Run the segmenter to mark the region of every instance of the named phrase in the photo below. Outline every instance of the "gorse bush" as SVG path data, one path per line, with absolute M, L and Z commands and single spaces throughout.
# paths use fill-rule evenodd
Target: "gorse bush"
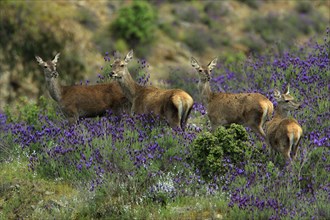
M 151 43 L 154 37 L 154 33 L 156 26 L 156 14 L 153 8 L 148 2 L 144 1 L 133 1 L 132 4 L 122 8 L 119 11 L 118 17 L 116 19 L 111 25 L 110 29 L 111 29 L 115 37 L 124 39 L 132 48 L 143 45 Z
M 248 145 L 248 135 L 246 131 L 242 125 L 232 124 L 229 128 L 221 127 L 217 128 L 214 134 L 207 132 L 200 135 L 194 140 L 191 146 L 191 152 L 190 159 L 193 164 L 201 173 L 203 177 L 207 179 L 211 179 L 215 175 L 223 174 L 228 171 L 228 168 L 224 166 L 224 160 L 228 160 L 233 164 L 237 164 L 244 159 L 246 155 L 251 155 L 246 152 L 250 151 Z

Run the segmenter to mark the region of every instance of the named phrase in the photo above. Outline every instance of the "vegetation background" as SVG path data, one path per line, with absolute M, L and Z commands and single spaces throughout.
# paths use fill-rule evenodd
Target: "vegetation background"
M 43 74 L 35 60 L 35 55 L 40 55 L 44 60 L 52 59 L 57 52 L 61 53 L 58 69 L 61 77 L 62 83 L 68 85 L 88 80 L 95 84 L 100 68 L 104 65 L 103 58 L 104 53 L 118 51 L 125 54 L 130 49 L 134 49 L 136 58 L 147 60 L 149 66 L 150 78 L 154 85 L 167 86 L 166 82 L 175 80 L 172 73 L 180 71 L 183 75 L 193 71 L 190 65 L 190 57 L 194 56 L 202 63 L 208 62 L 212 58 L 217 56 L 226 63 L 243 60 L 252 53 L 258 53 L 273 47 L 280 51 L 288 45 L 304 43 L 311 37 L 323 32 L 328 24 L 330 17 L 329 13 L 330 1 L 326 0 L 238 0 L 168 1 L 164 0 L 134 1 L 129 0 L 117 1 L 37 1 L 5 0 L 0 2 L 0 95 L 0 109 L 3 109 L 5 105 L 15 103 L 21 95 L 27 96 L 31 100 L 36 100 L 42 95 L 49 97 L 46 91 Z
M 306 1 L 302 0 L 273 0 L 175 1 L 171 0 L 139 1 L 11 1 L 0 1 L 0 213 L 0 219 L 233 219 L 330 219 L 330 111 L 329 89 L 330 69 L 330 57 L 329 0 Z M 129 64 L 130 70 L 140 84 L 152 84 L 167 88 L 181 87 L 193 96 L 195 103 L 185 131 L 171 129 L 160 119 L 146 115 L 122 115 L 118 117 L 109 112 L 103 117 L 81 120 L 75 126 L 69 126 L 46 90 L 43 73 L 35 60 L 35 54 L 47 60 L 52 59 L 57 52 L 61 53 L 58 70 L 63 84 L 97 83 L 107 78 L 114 51 L 118 51 L 124 55 L 133 48 L 135 61 Z M 290 85 L 292 95 L 303 104 L 301 109 L 290 113 L 301 125 L 304 131 L 299 147 L 298 158 L 288 166 L 280 155 L 271 156 L 263 139 L 256 136 L 250 129 L 234 124 L 227 128 L 220 127 L 213 133 L 209 132 L 209 122 L 195 86 L 197 75 L 189 63 L 192 55 L 202 64 L 206 64 L 217 55 L 219 61 L 212 74 L 211 86 L 214 91 L 243 92 L 260 92 L 266 96 L 276 105 L 273 95 L 273 88 L 285 89 L 286 85 Z

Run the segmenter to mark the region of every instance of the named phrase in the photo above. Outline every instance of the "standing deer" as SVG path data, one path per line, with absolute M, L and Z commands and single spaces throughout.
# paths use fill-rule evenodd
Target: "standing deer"
M 292 118 L 288 118 L 288 111 L 297 109 L 300 107 L 300 103 L 296 102 L 293 97 L 289 93 L 289 88 L 288 86 L 282 95 L 279 90 L 275 89 L 274 92 L 274 97 L 277 101 L 278 105 L 275 109 L 275 113 L 273 119 L 266 123 L 266 140 L 268 144 L 272 151 L 276 150 L 282 154 L 287 161 L 291 161 L 290 153 L 293 153 L 292 157 L 293 161 L 296 158 L 298 147 L 299 142 L 301 138 L 303 130 L 299 124 L 296 120 Z
M 272 102 L 262 95 L 258 93 L 239 93 L 235 94 L 222 92 L 216 93 L 212 92 L 210 87 L 211 71 L 216 66 L 217 58 L 213 59 L 206 67 L 200 66 L 196 60 L 192 56 L 191 61 L 192 66 L 196 69 L 199 74 L 199 80 L 198 87 L 202 97 L 203 103 L 207 108 L 207 112 L 211 125 L 212 132 L 220 125 L 225 126 L 234 123 L 243 125 L 249 127 L 254 131 L 265 137 L 265 133 L 262 127 L 266 120 L 266 119 L 271 117 L 273 112 L 273 106 Z
M 58 53 L 53 60 L 45 62 L 38 56 L 35 57 L 39 65 L 43 67 L 48 90 L 52 98 L 59 104 L 60 108 L 69 121 L 69 124 L 73 124 L 77 121 L 79 117 L 94 117 L 103 115 L 108 110 L 112 110 L 115 114 L 119 114 L 127 108 L 128 109 L 129 102 L 128 101 L 122 92 L 117 82 L 113 82 L 105 84 L 89 85 L 84 85 L 62 86 L 59 81 L 58 76 L 59 74 L 56 69 L 57 62 L 60 54 Z
M 128 70 L 127 65 L 133 57 L 133 50 L 131 50 L 123 60 L 117 59 L 111 64 L 112 70 L 110 76 L 117 80 L 125 95 L 132 104 L 131 112 L 134 113 L 141 114 L 152 113 L 165 119 L 169 124 L 171 128 L 180 128 L 184 130 L 189 115 L 193 105 L 193 100 L 191 96 L 183 90 L 177 89 L 162 89 L 151 86 L 142 86 L 135 82 Z

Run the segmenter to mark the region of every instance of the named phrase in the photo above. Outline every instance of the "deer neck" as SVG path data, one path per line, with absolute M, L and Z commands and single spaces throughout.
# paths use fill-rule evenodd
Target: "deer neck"
M 289 111 L 285 110 L 280 106 L 276 106 L 278 107 L 276 108 L 274 114 L 274 118 L 280 119 L 283 118 L 287 118 L 289 115 Z
M 198 85 L 200 94 L 201 94 L 202 101 L 204 105 L 208 103 L 211 98 L 212 94 L 211 88 L 210 86 L 210 82 L 208 81 L 202 82 L 204 81 L 199 81 Z
M 136 95 L 137 91 L 137 90 L 139 87 L 139 86 L 131 76 L 127 69 L 126 68 L 126 72 L 121 80 L 118 81 L 119 85 L 120 85 L 123 92 L 125 96 L 128 100 L 132 103 L 133 100 Z
M 61 86 L 58 78 L 56 77 L 52 77 L 50 78 L 46 77 L 46 82 L 48 90 L 52 98 L 57 102 L 59 102 L 60 101 L 62 97 L 61 90 Z

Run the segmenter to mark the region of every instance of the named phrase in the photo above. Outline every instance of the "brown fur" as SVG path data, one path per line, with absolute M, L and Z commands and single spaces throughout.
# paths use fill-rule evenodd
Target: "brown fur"
M 133 79 L 128 71 L 127 66 L 128 62 L 132 59 L 133 55 L 133 51 L 130 51 L 127 55 L 124 60 L 116 59 L 112 65 L 113 70 L 111 74 L 119 83 L 124 93 L 132 103 L 132 107 L 131 112 L 135 113 L 140 114 L 152 113 L 160 116 L 166 120 L 172 128 L 178 128 L 184 129 L 193 104 L 193 100 L 191 96 L 183 90 L 177 89 L 163 89 L 157 88 L 153 86 L 141 86 L 136 83 Z
M 243 125 L 249 127 L 256 132 L 265 137 L 265 134 L 262 127 L 266 120 L 266 119 L 271 117 L 273 112 L 273 106 L 272 102 L 262 95 L 258 93 L 236 93 L 238 94 L 220 92 L 216 93 L 211 92 L 209 81 L 211 78 L 211 72 L 215 65 L 217 60 L 215 59 L 210 62 L 207 67 L 201 67 L 193 57 L 192 59 L 192 66 L 196 69 L 200 76 L 200 81 L 199 83 L 200 91 L 203 97 L 204 103 L 206 105 L 209 119 L 210 119 L 212 130 L 215 130 L 219 125 L 225 126 L 234 123 Z
M 88 85 L 61 86 L 58 80 L 58 74 L 56 70 L 56 65 L 58 57 L 57 54 L 53 61 L 44 62 L 40 57 L 36 57 L 36 58 L 40 65 L 44 67 L 44 72 L 48 89 L 53 99 L 57 101 L 62 111 L 71 124 L 75 123 L 79 117 L 92 117 L 101 116 L 108 110 L 112 110 L 115 114 L 119 114 L 123 111 L 129 109 L 129 103 L 117 82 L 113 82 L 105 84 Z
M 275 97 L 278 101 L 278 105 L 275 110 L 275 114 L 273 119 L 266 123 L 266 138 L 267 142 L 271 149 L 281 153 L 288 162 L 292 159 L 290 155 L 292 151 L 292 157 L 293 161 L 296 158 L 298 147 L 299 142 L 301 138 L 303 131 L 297 120 L 287 117 L 289 110 L 293 110 L 299 108 L 300 104 L 294 101 L 293 97 L 289 94 L 288 89 L 285 94 L 280 94 L 279 90 L 275 90 Z

